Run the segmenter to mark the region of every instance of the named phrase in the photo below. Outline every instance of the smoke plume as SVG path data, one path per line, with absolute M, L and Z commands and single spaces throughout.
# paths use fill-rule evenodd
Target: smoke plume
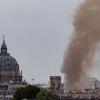
M 77 89 L 83 86 L 84 85 L 84 81 L 87 77 L 87 71 L 91 69 L 91 64 L 95 56 L 96 50 L 96 48 L 100 41 L 100 0 L 87 0 L 82 4 L 81 4 L 77 10 L 77 11 L 74 17 L 74 23 L 73 21 L 74 30 L 69 46 L 66 53 L 65 54 L 63 66 L 62 71 L 64 73 L 65 77 L 65 86 L 70 89 Z

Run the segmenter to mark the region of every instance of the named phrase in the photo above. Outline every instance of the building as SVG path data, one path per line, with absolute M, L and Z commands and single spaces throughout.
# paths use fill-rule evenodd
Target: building
M 48 83 L 39 83 L 34 85 L 36 85 L 36 86 L 41 88 L 49 90 L 50 88 L 50 84 Z
M 50 87 L 51 91 L 56 92 L 60 92 L 61 90 L 61 76 L 50 76 Z
M 3 42 L 1 46 L 0 57 L 0 82 L 10 82 L 11 81 L 16 84 L 20 84 L 22 81 L 22 71 L 19 70 L 19 65 L 16 60 L 16 59 L 11 56 L 9 52 L 8 54 L 7 46 L 5 42 L 5 40 L 3 37 Z
M 26 87 L 26 84 L 22 83 L 24 84 L 13 84 L 11 81 L 10 83 L 4 82 L 6 83 L 0 83 L 0 100 L 12 100 L 14 94 L 16 90 L 17 89 L 21 87 Z
M 0 55 L 0 100 L 12 100 L 14 94 L 16 90 L 17 89 L 21 87 L 24 87 L 28 84 L 24 81 L 23 80 L 22 71 L 20 71 L 19 66 L 19 65 L 16 60 L 16 59 L 11 56 L 9 52 L 8 54 L 7 46 L 5 42 L 5 40 L 3 37 L 3 42 L 1 46 Z
M 87 83 L 87 84 L 86 88 L 89 89 L 100 89 L 100 81 L 93 77 L 94 78 L 88 78 Z

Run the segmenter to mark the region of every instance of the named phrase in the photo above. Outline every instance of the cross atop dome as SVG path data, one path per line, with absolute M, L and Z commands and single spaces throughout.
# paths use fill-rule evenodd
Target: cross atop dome
M 5 41 L 5 36 L 3 34 L 3 43 L 1 47 L 1 54 L 3 54 L 3 55 L 7 54 L 7 47 Z
M 5 42 L 5 35 L 3 35 L 3 42 Z

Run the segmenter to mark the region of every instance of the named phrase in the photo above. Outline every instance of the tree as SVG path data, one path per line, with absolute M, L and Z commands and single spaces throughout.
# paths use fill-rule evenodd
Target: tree
M 38 94 L 37 93 L 36 100 L 55 100 L 55 96 L 52 92 L 42 89 L 41 90 Z
M 28 85 L 30 86 L 25 86 L 27 87 L 17 89 L 14 95 L 14 96 L 13 100 L 21 100 L 27 98 L 25 99 L 32 100 L 55 100 L 55 95 L 51 92 L 47 90 L 40 88 L 36 86 Z
M 12 100 L 22 100 L 24 98 L 30 99 L 34 99 L 36 96 L 38 92 L 39 94 L 40 88 L 35 86 L 30 85 L 28 86 L 24 87 L 26 88 L 21 88 L 17 89 L 14 95 L 14 99 Z

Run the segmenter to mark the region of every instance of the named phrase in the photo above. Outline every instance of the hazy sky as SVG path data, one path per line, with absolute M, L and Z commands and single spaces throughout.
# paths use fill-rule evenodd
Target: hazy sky
M 74 12 L 75 14 L 75 9 L 78 5 L 79 4 L 79 0 L 0 0 L 0 43 L 2 43 L 2 35 L 5 34 L 6 38 L 6 43 L 8 47 L 8 49 L 12 56 L 15 57 L 19 64 L 21 69 L 23 70 L 23 74 L 25 79 L 29 82 L 31 82 L 32 77 L 33 78 L 35 79 L 34 83 L 41 82 L 48 82 L 49 80 L 49 76 L 52 75 L 61 75 L 60 71 L 63 59 L 64 52 L 66 49 L 68 45 L 72 31 L 72 27 L 71 25 Z

